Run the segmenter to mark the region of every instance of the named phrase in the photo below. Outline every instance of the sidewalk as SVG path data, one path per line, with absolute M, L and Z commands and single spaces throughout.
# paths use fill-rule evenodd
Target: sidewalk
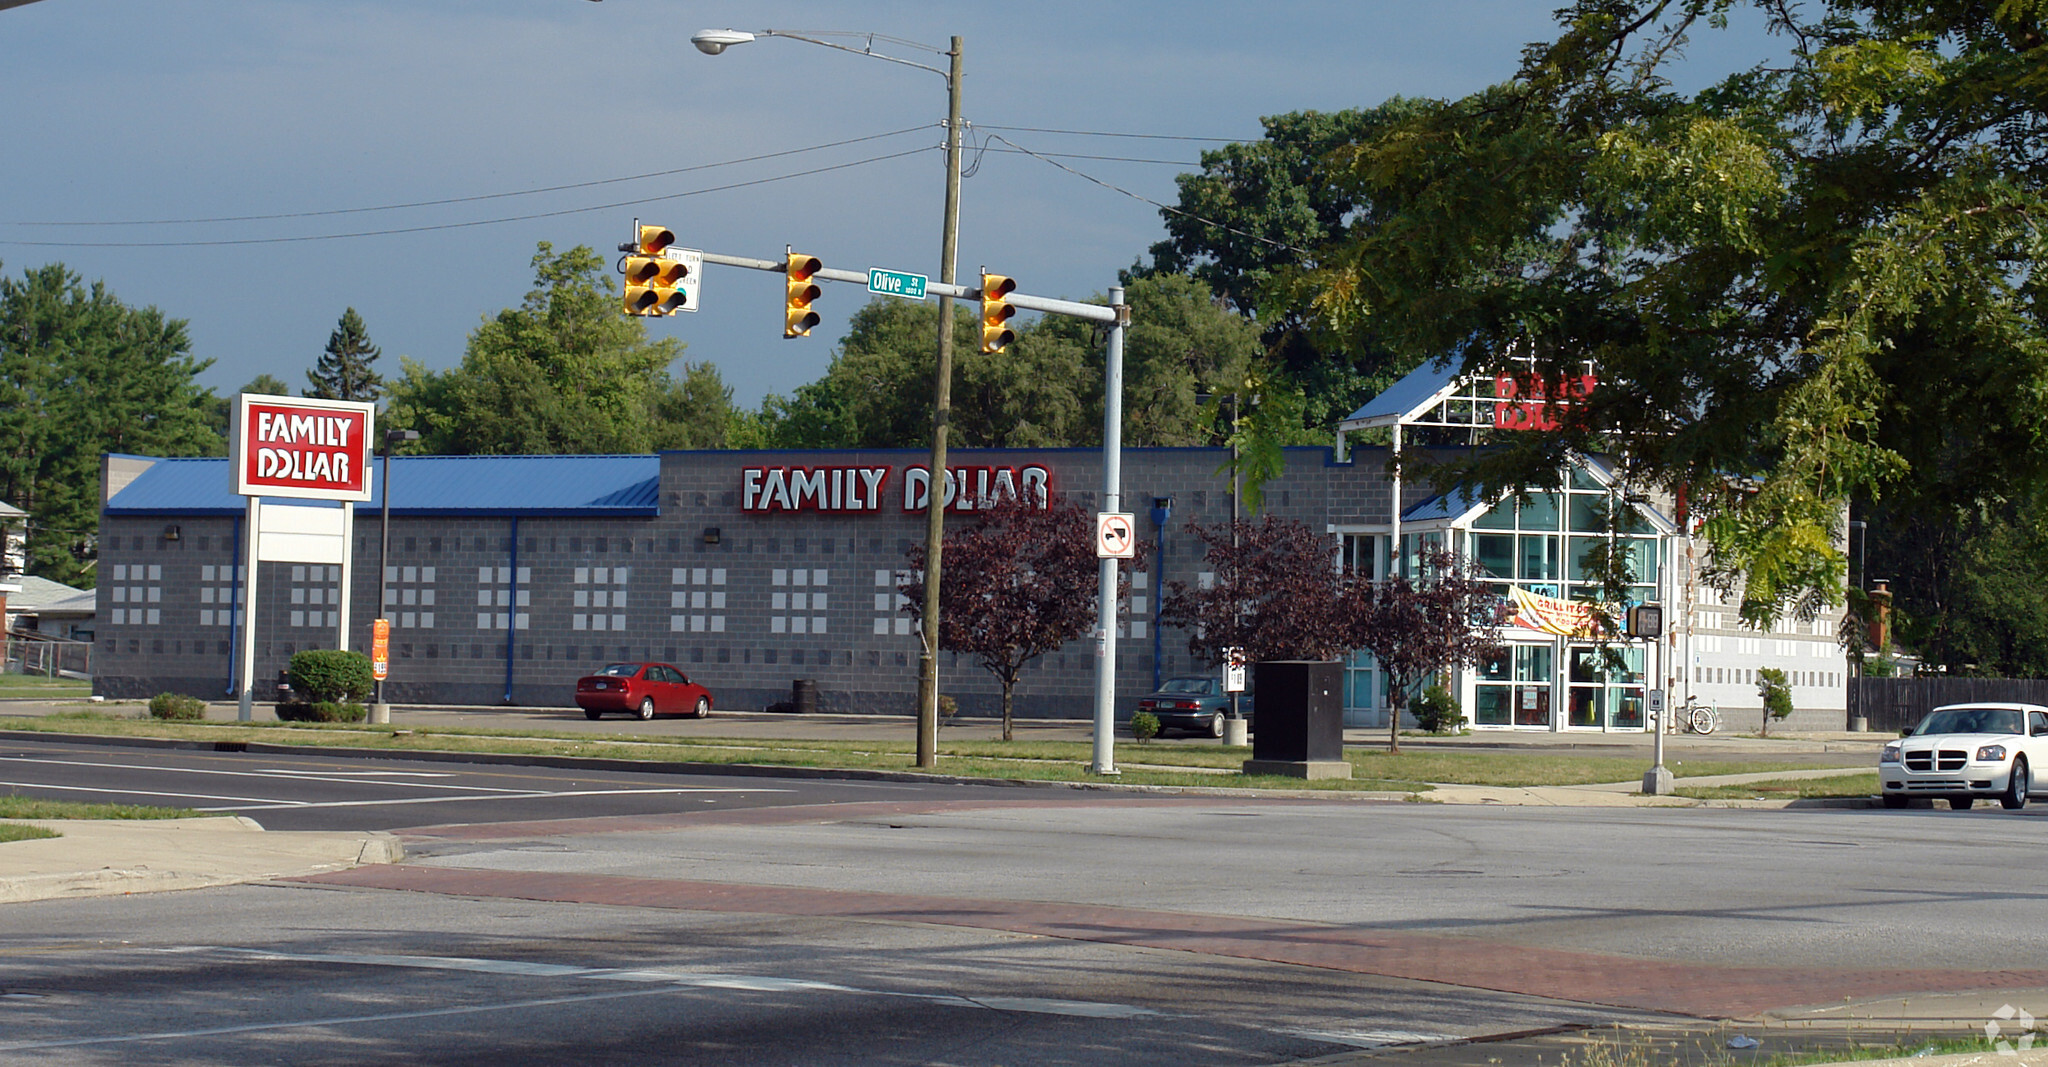
M 383 832 L 272 832 L 241 816 L 163 820 L 18 820 L 62 835 L 56 838 L 0 843 L 0 903 L 199 888 L 329 872 L 368 863 L 396 863 L 404 857 L 399 839 Z

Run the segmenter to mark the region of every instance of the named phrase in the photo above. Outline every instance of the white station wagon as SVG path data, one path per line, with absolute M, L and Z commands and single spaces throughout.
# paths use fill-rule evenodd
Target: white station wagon
M 1997 797 L 2005 809 L 2016 810 L 2026 806 L 2037 768 L 2048 764 L 2048 708 L 2032 704 L 1988 703 L 1944 706 L 1932 710 L 1909 735 L 1884 746 L 1878 763 L 1883 802 L 1887 808 L 1903 808 L 1915 797 L 1946 799 L 1953 810 L 1968 810 L 1978 798 Z

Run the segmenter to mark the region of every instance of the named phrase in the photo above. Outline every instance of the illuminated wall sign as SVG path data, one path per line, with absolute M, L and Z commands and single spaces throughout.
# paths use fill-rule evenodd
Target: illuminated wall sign
M 883 499 L 896 498 L 905 512 L 922 512 L 928 504 L 929 471 L 922 467 L 905 468 L 898 479 L 894 468 L 884 466 L 807 467 L 744 467 L 741 473 L 741 510 L 747 512 L 819 512 L 848 513 L 881 511 Z M 1005 499 L 1022 499 L 1041 509 L 1049 503 L 1050 471 L 1041 465 L 1018 467 L 978 466 L 950 467 L 945 472 L 944 499 L 948 512 L 969 512 L 988 508 Z
M 943 498 L 946 510 L 953 513 L 988 509 L 1007 499 L 1021 499 L 1040 510 L 1048 506 L 1050 474 L 1046 467 L 1030 465 L 1019 468 L 971 466 L 946 468 Z M 922 512 L 928 507 L 930 473 L 927 468 L 916 467 L 905 470 L 902 501 L 904 512 Z
M 1495 379 L 1495 394 L 1499 401 L 1494 407 L 1494 424 L 1497 429 L 1546 431 L 1558 429 L 1561 424 L 1560 415 L 1572 400 L 1589 395 L 1595 386 L 1595 378 L 1589 375 L 1568 377 L 1553 386 L 1538 380 L 1528 380 L 1526 390 L 1514 375 L 1498 375 Z
M 369 464 L 375 405 L 369 403 L 238 394 L 229 448 L 234 491 L 239 495 L 363 501 L 370 499 Z
M 744 469 L 742 473 L 742 510 L 763 512 L 786 511 L 854 512 L 879 510 L 883 498 L 882 487 L 890 472 L 889 467 L 767 467 Z

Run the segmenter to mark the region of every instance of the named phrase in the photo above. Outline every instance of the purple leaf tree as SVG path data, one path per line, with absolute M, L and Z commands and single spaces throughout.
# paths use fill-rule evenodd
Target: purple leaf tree
M 1512 610 L 1496 589 L 1481 580 L 1470 562 L 1441 548 L 1425 548 L 1418 559 L 1421 575 L 1416 581 L 1400 575 L 1375 582 L 1357 581 L 1346 591 L 1350 621 L 1346 631 L 1356 648 L 1370 652 L 1386 677 L 1390 709 L 1390 752 L 1399 753 L 1400 716 L 1408 697 L 1426 677 L 1448 668 L 1474 665 L 1501 646 L 1501 630 Z
M 1092 517 L 1069 501 L 1053 500 L 1043 509 L 1012 500 L 982 512 L 975 524 L 948 533 L 944 542 L 944 569 L 940 592 L 939 648 L 972 656 L 1001 683 L 1002 740 L 1013 739 L 1013 693 L 1022 669 L 1033 660 L 1091 632 L 1096 624 L 1099 574 Z M 924 547 L 916 544 L 908 553 L 911 578 L 898 587 L 909 602 L 903 611 L 921 620 L 924 598 L 923 583 Z M 1120 597 L 1128 588 L 1129 563 L 1120 569 Z

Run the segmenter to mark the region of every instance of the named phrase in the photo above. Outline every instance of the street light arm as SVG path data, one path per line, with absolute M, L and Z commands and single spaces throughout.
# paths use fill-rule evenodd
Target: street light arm
M 711 51 L 699 42 L 699 49 L 715 55 L 728 46 L 761 37 L 778 37 L 798 40 L 821 46 L 932 72 L 951 83 L 951 76 L 948 70 L 875 52 L 871 45 L 867 48 L 856 48 L 823 40 L 796 32 L 765 29 L 746 34 L 730 31 L 702 30 L 691 38 L 693 42 L 708 41 L 715 45 L 718 51 Z M 915 47 L 926 48 L 943 56 L 951 53 L 910 42 L 902 42 Z M 872 41 L 875 35 L 865 35 Z

